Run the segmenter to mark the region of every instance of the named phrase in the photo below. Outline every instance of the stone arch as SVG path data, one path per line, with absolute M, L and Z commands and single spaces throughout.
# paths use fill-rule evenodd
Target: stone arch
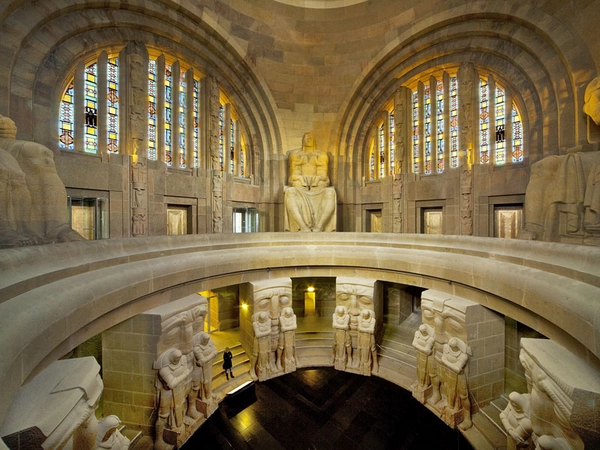
M 34 17 L 23 18 L 28 12 L 26 7 L 16 7 L 7 14 L 6 23 L 11 42 L 20 41 L 18 46 L 7 47 L 10 63 L 1 70 L 8 81 L 8 90 L 0 105 L 0 109 L 17 122 L 20 138 L 36 140 L 56 150 L 54 123 L 47 118 L 58 118 L 58 100 L 62 94 L 64 80 L 72 75 L 76 63 L 103 50 L 122 47 L 129 41 L 136 40 L 183 58 L 202 67 L 208 75 L 215 75 L 239 107 L 250 134 L 257 142 L 257 147 L 265 159 L 280 148 L 281 139 L 272 97 L 265 83 L 252 69 L 247 57 L 247 51 L 230 38 L 229 32 L 214 22 L 203 8 L 191 5 L 183 10 L 166 2 L 129 2 L 125 8 L 120 6 L 91 8 L 82 1 L 68 7 L 49 5 L 45 15 L 36 8 Z M 25 29 L 20 23 L 34 24 Z M 15 33 L 11 26 L 20 31 Z M 260 173 L 262 179 L 267 173 Z
M 510 4 L 496 5 L 479 3 L 449 9 L 436 14 L 428 21 L 422 21 L 399 33 L 397 38 L 388 43 L 363 71 L 363 76 L 357 79 L 351 93 L 340 110 L 338 139 L 340 155 L 346 157 L 349 167 L 354 164 L 355 170 L 360 170 L 354 162 L 360 161 L 360 154 L 366 136 L 362 128 L 376 113 L 377 104 L 391 97 L 398 84 L 408 82 L 419 74 L 426 75 L 432 70 L 471 61 L 478 67 L 488 71 L 522 97 L 518 101 L 530 128 L 529 143 L 533 162 L 549 154 L 558 154 L 585 141 L 585 118 L 581 112 L 583 90 L 595 73 L 593 61 L 585 46 L 572 31 L 550 17 L 540 17 L 540 13 L 523 5 L 519 8 L 510 9 Z M 344 174 L 341 167 L 336 167 L 336 175 L 342 179 L 347 176 L 356 181 L 357 173 Z M 541 126 L 542 132 L 535 131 Z

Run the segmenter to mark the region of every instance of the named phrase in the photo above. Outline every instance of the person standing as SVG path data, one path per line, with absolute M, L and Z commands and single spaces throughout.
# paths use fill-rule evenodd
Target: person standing
M 226 347 L 224 352 L 223 355 L 223 366 L 222 366 L 225 371 L 225 373 L 227 380 L 229 380 L 229 376 L 230 374 L 233 379 L 234 377 L 232 370 L 232 362 L 233 356 L 229 348 L 230 347 Z

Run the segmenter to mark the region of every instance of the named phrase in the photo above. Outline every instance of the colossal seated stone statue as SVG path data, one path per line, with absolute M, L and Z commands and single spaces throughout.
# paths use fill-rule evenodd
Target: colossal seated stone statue
M 16 139 L 17 128 L 12 120 L 0 115 L 0 248 L 79 240 L 84 238 L 70 228 L 65 187 L 57 174 L 52 151 L 40 144 Z
M 525 211 L 525 229 L 517 236 L 522 239 L 534 239 L 547 241 L 579 243 L 597 245 L 600 237 L 600 153 L 598 145 L 587 145 L 572 149 L 568 154 L 559 156 L 555 155 L 549 156 L 531 166 L 530 180 L 526 190 Z M 585 93 L 584 112 L 589 115 L 596 125 L 600 125 L 600 77 L 590 82 Z
M 336 231 L 336 212 L 337 202 L 335 190 L 330 185 L 328 174 L 329 159 L 326 152 L 316 149 L 312 133 L 305 133 L 303 137 L 302 149 L 292 151 L 289 157 L 289 187 L 285 188 L 284 194 L 285 214 L 285 231 L 296 231 L 309 232 Z

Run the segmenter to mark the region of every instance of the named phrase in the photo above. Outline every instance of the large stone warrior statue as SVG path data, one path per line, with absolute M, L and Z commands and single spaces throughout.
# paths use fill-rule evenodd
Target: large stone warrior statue
M 285 231 L 315 232 L 336 230 L 336 212 L 337 202 L 335 190 L 331 187 L 328 172 L 329 159 L 326 152 L 316 149 L 312 133 L 306 133 L 303 137 L 302 148 L 291 152 L 289 159 L 289 186 L 285 190 L 284 196 L 285 210 Z

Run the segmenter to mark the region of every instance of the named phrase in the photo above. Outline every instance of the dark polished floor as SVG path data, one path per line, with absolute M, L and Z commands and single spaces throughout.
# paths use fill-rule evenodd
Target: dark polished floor
M 406 390 L 377 377 L 366 377 L 326 368 L 322 369 L 302 369 L 297 372 L 254 385 L 254 390 L 250 390 L 237 398 L 226 398 L 221 406 L 181 450 L 229 449 L 240 450 L 276 449 L 297 450 L 389 449 L 406 450 L 473 450 L 459 432 L 448 427 L 412 397 Z

